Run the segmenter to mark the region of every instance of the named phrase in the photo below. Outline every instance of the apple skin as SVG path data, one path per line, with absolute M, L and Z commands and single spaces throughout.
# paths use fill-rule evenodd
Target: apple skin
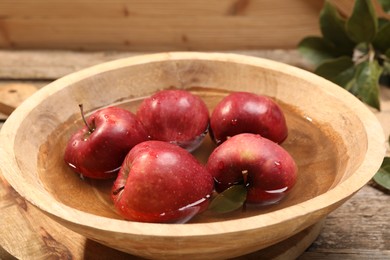
M 143 100 L 137 111 L 137 116 L 146 128 L 152 140 L 156 140 L 170 142 L 180 146 L 191 152 L 199 146 L 208 132 L 209 120 L 209 112 L 207 106 L 201 98 L 185 90 L 175 90 L 162 90 Z
M 141 142 L 148 140 L 148 135 L 142 124 L 132 112 L 121 108 L 112 106 L 113 107 L 104 108 L 91 114 L 86 120 L 89 126 L 94 129 L 92 133 L 86 125 L 85 125 L 71 136 L 65 149 L 64 156 L 65 162 L 76 172 L 86 177 L 97 179 L 107 179 L 115 177 L 118 173 L 121 165 L 126 155 L 132 147 Z
M 186 221 L 195 215 L 204 211 L 208 206 L 214 187 L 214 181 L 211 175 L 206 171 L 205 167 L 198 162 L 195 157 L 186 150 L 176 145 L 161 141 L 146 141 L 135 146 L 126 157 L 112 189 L 112 199 L 116 208 L 121 216 L 128 220 L 141 222 L 164 223 L 181 223 Z
M 251 133 L 258 134 L 275 142 L 280 144 L 287 138 L 288 130 L 284 114 L 279 105 L 270 98 L 265 96 L 247 92 L 233 92 L 220 101 L 214 109 L 210 118 L 210 134 L 215 143 L 219 144 L 223 142 L 228 138 L 237 134 L 244 133 Z
M 264 138 L 256 134 L 244 133 L 233 136 L 217 147 L 210 155 L 206 165 L 206 168 L 214 178 L 217 192 L 221 192 L 233 185 L 240 184 L 246 185 L 247 189 L 247 203 L 264 204 L 268 204 L 275 203 L 284 197 L 284 195 L 292 189 L 296 182 L 297 176 L 297 167 L 295 162 L 291 156 L 283 147 L 268 139 Z M 245 182 L 244 175 L 246 175 L 246 184 Z

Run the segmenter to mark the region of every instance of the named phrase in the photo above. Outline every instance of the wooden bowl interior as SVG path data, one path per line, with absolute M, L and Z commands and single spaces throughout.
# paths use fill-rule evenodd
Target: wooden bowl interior
M 294 156 L 299 168 L 299 176 L 297 186 L 281 203 L 260 208 L 255 208 L 221 217 L 206 212 L 192 220 L 199 230 L 190 232 L 187 224 L 177 226 L 183 236 L 197 234 L 213 232 L 208 225 L 228 222 L 234 225 L 247 218 L 257 218 L 263 230 L 271 230 L 266 223 L 274 225 L 272 236 L 257 240 L 257 245 L 250 243 L 242 250 L 257 250 L 292 235 L 319 220 L 347 198 L 334 196 L 333 201 L 314 216 L 309 216 L 311 209 L 303 207 L 300 213 L 294 212 L 296 206 L 325 194 L 350 178 L 360 166 L 367 153 L 368 138 L 364 124 L 358 114 L 361 104 L 332 84 L 313 75 L 288 66 L 260 59 L 230 57 L 219 59 L 208 58 L 205 54 L 199 58 L 195 55 L 173 58 L 168 55 L 146 62 L 141 59 L 126 59 L 100 65 L 65 77 L 44 88 L 21 106 L 18 117 L 10 120 L 14 127 L 7 127 L 8 135 L 13 135 L 13 143 L 7 144 L 13 151 L 17 164 L 12 166 L 10 182 L 20 193 L 48 214 L 69 227 L 99 241 L 126 251 L 125 244 L 111 243 L 103 238 L 111 229 L 116 231 L 116 237 L 125 238 L 127 232 L 143 233 L 148 224 L 133 223 L 127 227 L 116 212 L 109 199 L 109 191 L 113 180 L 99 181 L 83 180 L 64 165 L 62 156 L 65 144 L 72 133 L 82 125 L 77 104 L 83 103 L 88 113 L 113 104 L 135 111 L 142 98 L 162 89 L 171 88 L 188 89 L 205 100 L 210 110 L 229 92 L 240 90 L 271 96 L 280 104 L 285 112 L 289 128 L 289 137 L 282 145 Z M 295 222 L 293 229 L 274 228 L 279 219 L 268 218 L 270 213 L 277 217 L 287 208 L 293 216 L 290 222 L 284 224 L 284 228 Z M 194 154 L 203 164 L 214 146 L 207 137 L 203 144 Z M 103 220 L 106 225 L 104 233 L 95 232 L 93 226 Z M 241 254 L 232 243 L 226 252 Z M 149 251 L 146 256 L 157 254 L 162 247 Z M 87 228 L 80 228 L 87 220 L 92 224 Z M 306 216 L 304 220 L 297 221 L 299 214 Z M 74 223 L 77 218 L 86 218 L 80 222 Z M 136 249 L 126 249 L 135 254 Z M 151 229 L 146 228 L 147 232 L 152 233 Z M 215 248 L 209 252 L 217 252 Z

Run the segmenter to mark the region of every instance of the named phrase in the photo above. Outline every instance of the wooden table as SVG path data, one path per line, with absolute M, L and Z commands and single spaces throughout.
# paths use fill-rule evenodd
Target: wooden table
M 14 257 L 24 259 L 91 259 L 98 254 L 103 259 L 137 259 L 115 250 L 108 248 L 90 240 L 85 240 L 84 246 L 80 247 L 75 241 L 83 239 L 80 235 L 67 230 L 42 214 L 23 199 L 7 184 L 0 174 L 0 259 L 10 259 Z M 390 193 L 377 188 L 369 183 L 364 187 L 353 197 L 326 218 L 321 233 L 310 247 L 301 255 L 300 259 L 390 259 Z M 138 54 L 125 52 L 82 52 L 60 51 L 14 51 L 0 50 L 0 100 L 3 104 L 2 109 L 8 111 L 36 90 L 56 79 L 67 74 L 92 65 L 106 61 Z M 239 53 L 272 59 L 310 70 L 310 65 L 294 50 L 264 50 L 262 51 L 243 51 Z M 390 135 L 390 88 L 381 87 L 381 97 L 382 111 L 375 113 L 383 126 L 386 137 Z M 0 113 L 0 128 L 8 116 Z M 255 259 L 249 257 L 244 259 Z

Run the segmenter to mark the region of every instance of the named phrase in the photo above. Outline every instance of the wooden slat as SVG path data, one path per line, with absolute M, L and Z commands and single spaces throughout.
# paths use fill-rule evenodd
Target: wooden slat
M 6 19 L 3 23 L 3 38 L 0 46 L 8 48 L 46 48 L 50 49 L 57 48 L 94 50 L 111 49 L 140 51 L 169 50 L 200 50 L 255 49 L 260 47 L 265 48 L 278 48 L 295 47 L 302 38 L 308 35 L 318 34 L 317 25 L 312 23 L 312 19 L 295 19 L 295 14 L 291 14 L 285 19 L 279 20 L 278 16 L 272 15 L 259 19 L 252 17 L 191 17 L 186 18 L 168 17 L 163 19 L 135 18 L 120 18 L 104 19 L 98 18 L 84 19 L 82 23 L 76 19 L 58 19 L 50 22 L 42 18 L 21 19 L 15 18 Z
M 151 1 L 137 0 L 101 0 L 97 1 L 85 0 L 58 0 L 54 1 L 44 0 L 2 0 L 0 3 L 0 17 L 17 17 L 30 18 L 34 17 L 57 18 L 62 18 L 66 17 L 71 18 L 110 18 L 142 16 L 151 16 L 155 17 L 170 16 L 188 17 L 189 16 L 227 16 L 236 15 L 255 16 L 268 13 L 300 13 L 308 15 L 311 12 L 317 12 L 322 5 L 323 0 L 310 1 L 288 0 L 281 0 L 277 1 L 267 0 L 199 0 L 195 1 L 189 0 L 155 0 Z
M 46 1 L 20 1 L 2 0 L 0 4 L 0 48 L 48 48 L 85 49 L 90 50 L 113 49 L 137 51 L 190 50 L 211 50 L 277 48 L 295 48 L 298 42 L 305 36 L 319 33 L 317 19 L 323 1 L 311 1 L 285 0 L 277 1 L 267 0 L 205 1 L 130 1 L 71 1 L 59 0 L 54 2 Z
M 102 52 L 88 52 L 78 51 L 56 50 L 47 51 L 43 50 L 38 51 L 24 50 L 0 50 L 0 79 L 7 79 L 24 80 L 28 79 L 39 80 L 54 80 L 71 73 L 100 63 L 127 57 L 144 54 L 139 52 L 114 52 L 110 51 Z M 263 50 L 241 51 L 233 51 L 237 53 L 275 60 L 306 69 L 310 69 L 310 63 L 301 56 L 297 50 Z

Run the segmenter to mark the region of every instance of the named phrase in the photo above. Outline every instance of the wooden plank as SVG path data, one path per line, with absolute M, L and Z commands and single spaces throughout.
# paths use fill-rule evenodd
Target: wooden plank
M 24 79 L 47 80 L 52 80 L 93 65 L 113 60 L 137 55 L 146 54 L 138 52 L 111 52 L 113 51 L 99 52 L 67 51 L 66 50 L 36 51 L 23 50 L 19 51 L 0 50 L 0 79 L 15 79 L 20 80 Z M 242 51 L 233 51 L 237 53 L 275 60 L 299 67 L 306 68 L 310 68 L 310 63 L 306 60 L 295 50 L 281 50 L 264 50 Z
M 30 84 L 22 84 L 18 83 L 20 84 L 10 84 L 0 87 L 0 113 L 7 115 L 10 115 L 21 103 L 35 92 L 37 91 L 37 89 L 34 85 Z
M 346 259 L 351 260 L 364 260 L 362 259 L 379 260 L 390 259 L 390 250 L 361 250 L 357 249 L 341 250 L 336 250 L 332 249 L 330 250 L 320 250 L 317 252 L 305 252 L 302 256 L 297 259 L 300 260 L 321 260 L 319 259 L 334 260 Z
M 0 4 L 0 17 L 16 17 L 23 18 L 42 17 L 55 19 L 59 17 L 76 18 L 84 17 L 88 18 L 143 17 L 149 16 L 152 17 L 175 16 L 185 17 L 192 16 L 227 16 L 234 15 L 257 16 L 261 14 L 272 13 L 293 13 L 307 15 L 311 15 L 310 13 L 318 11 L 322 5 L 323 1 L 310 1 L 288 0 L 273 1 L 271 0 L 199 0 L 195 1 L 187 0 L 155 0 L 151 1 L 137 0 L 101 0 L 97 1 L 85 0 L 58 0 L 54 1 L 42 0 L 2 0 Z
M 201 50 L 211 50 L 275 48 L 295 47 L 304 36 L 318 34 L 318 26 L 309 18 L 302 17 L 296 20 L 296 14 L 284 15 L 284 19 L 280 19 L 279 15 L 271 14 L 261 18 L 242 16 L 217 17 L 190 17 L 182 18 L 173 16 L 159 19 L 152 19 L 143 17 L 129 18 L 85 18 L 81 21 L 77 19 L 68 19 L 60 18 L 50 21 L 44 18 L 32 18 L 28 19 L 14 18 L 5 18 L 2 22 L 3 39 L 0 43 L 0 47 L 7 48 L 44 48 L 51 49 L 55 48 L 95 50 L 111 49 L 136 51 Z
M 15 1 L 5 0 L 0 2 L 0 48 L 56 48 L 96 50 L 110 49 L 140 51 L 193 50 L 212 50 L 278 48 L 293 48 L 305 36 L 319 33 L 317 20 L 322 1 L 276 1 L 269 0 L 203 1 L 101 1 L 97 3 L 88 1 L 72 2 L 63 0 L 50 3 L 49 1 L 20 1 L 15 5 Z
M 1 0 L 0 5 L 0 48 L 26 48 L 106 50 L 110 49 L 136 51 L 197 50 L 257 49 L 262 48 L 294 48 L 303 37 L 310 35 L 319 35 L 318 17 L 324 1 L 279 0 L 281 1 L 263 0 L 201 0 L 197 1 L 159 0 L 150 1 L 134 0 L 102 0 L 98 1 L 82 0 L 59 0 L 55 1 L 39 0 Z M 330 0 L 345 17 L 350 14 L 354 4 L 354 0 Z M 380 16 L 390 18 L 390 16 L 382 11 L 377 0 L 373 2 Z

